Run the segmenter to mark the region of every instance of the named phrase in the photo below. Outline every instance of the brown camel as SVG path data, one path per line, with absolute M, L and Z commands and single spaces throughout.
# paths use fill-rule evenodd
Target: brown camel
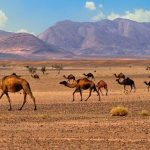
M 71 80 L 75 81 L 75 76 L 71 74 L 66 77 L 64 74 L 63 77 L 68 80 L 69 83 Z
M 90 78 L 95 80 L 95 78 L 93 74 L 91 73 L 86 73 L 88 74 L 83 73 L 83 75 L 87 77 L 89 79 Z
M 148 82 L 146 81 L 144 82 L 147 86 L 148 92 L 149 92 L 150 85 L 150 81 Z
M 117 78 L 120 79 L 122 79 L 120 78 L 125 79 L 125 75 L 122 73 L 117 74 L 119 75 L 115 74 L 113 75 Z
M 87 101 L 91 95 L 92 91 L 96 91 L 98 96 L 99 96 L 99 102 L 100 100 L 100 95 L 98 90 L 97 90 L 95 85 L 93 81 L 88 80 L 87 78 L 82 78 L 84 79 L 79 79 L 75 82 L 71 84 L 65 81 L 60 82 L 59 84 L 61 84 L 70 88 L 75 88 L 75 91 L 73 93 L 73 102 L 75 99 L 74 98 L 74 94 L 79 91 L 80 92 L 81 100 L 82 102 L 82 90 L 86 90 L 89 89 L 90 90 L 89 95 L 85 101 Z
M 103 94 L 101 88 L 104 88 L 106 91 L 106 97 L 108 93 L 108 87 L 106 82 L 102 80 L 101 80 L 97 83 L 96 87 L 98 88 L 98 92 L 99 90 L 103 96 Z
M 0 83 L 1 83 L 0 86 L 1 90 L 2 88 L 2 93 L 0 97 L 0 99 L 2 98 L 4 94 L 7 96 L 9 104 L 10 104 L 10 106 L 9 110 L 12 110 L 11 101 L 10 97 L 9 96 L 8 92 L 15 93 L 21 91 L 19 90 L 23 90 L 24 98 L 23 104 L 22 105 L 19 110 L 22 110 L 23 107 L 26 102 L 27 93 L 30 97 L 31 97 L 34 103 L 35 108 L 33 109 L 36 110 L 36 104 L 35 99 L 33 95 L 29 84 L 25 79 L 17 77 L 18 76 L 12 75 L 7 76 L 3 77 Z
M 36 74 L 32 75 L 31 73 L 31 77 L 35 79 L 40 79 L 39 75 Z

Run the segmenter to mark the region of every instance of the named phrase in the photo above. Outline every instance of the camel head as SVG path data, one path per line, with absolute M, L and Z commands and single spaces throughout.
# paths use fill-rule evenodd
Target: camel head
M 66 81 L 62 81 L 58 83 L 61 84 L 65 86 L 67 86 L 67 82 Z

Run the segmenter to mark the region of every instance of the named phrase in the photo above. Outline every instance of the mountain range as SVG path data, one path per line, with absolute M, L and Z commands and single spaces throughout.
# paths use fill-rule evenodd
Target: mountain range
M 75 58 L 98 57 L 118 57 L 122 56 L 126 57 L 131 56 L 135 57 L 150 56 L 150 23 L 141 23 L 125 19 L 118 18 L 112 21 L 108 20 L 103 20 L 96 22 L 76 22 L 68 20 L 62 21 L 57 23 L 46 30 L 37 36 L 31 34 L 25 33 L 17 33 L 7 32 L 0 30 L 0 58 L 18 58 L 22 59 L 23 58 L 28 59 L 26 58 L 34 59 L 39 58 L 37 59 L 58 58 Z

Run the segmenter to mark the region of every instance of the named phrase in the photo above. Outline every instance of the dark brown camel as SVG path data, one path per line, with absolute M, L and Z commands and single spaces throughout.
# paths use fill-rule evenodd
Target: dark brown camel
M 0 83 L 1 84 L 0 87 L 2 89 L 2 93 L 0 97 L 0 99 L 2 98 L 4 94 L 7 96 L 9 104 L 10 104 L 10 106 L 9 110 L 12 110 L 11 101 L 11 100 L 8 93 L 10 92 L 13 93 L 20 92 L 18 91 L 23 90 L 24 98 L 23 104 L 22 105 L 19 110 L 22 110 L 23 107 L 26 102 L 26 98 L 28 94 L 32 99 L 34 103 L 34 110 L 36 110 L 36 104 L 35 99 L 33 95 L 29 84 L 25 79 L 21 78 L 18 77 L 14 75 L 9 75 L 11 76 L 7 76 L 3 77 Z
M 120 79 L 122 79 L 120 78 L 125 79 L 125 75 L 122 73 L 117 74 L 119 75 L 115 74 L 113 75 L 117 78 Z
M 46 71 L 46 67 L 44 65 L 41 69 L 41 70 L 44 75 Z
M 80 92 L 81 100 L 82 102 L 82 90 L 85 90 L 89 89 L 90 90 L 89 95 L 85 101 L 87 101 L 91 95 L 92 91 L 96 91 L 98 96 L 99 96 L 99 102 L 100 100 L 100 95 L 98 90 L 97 90 L 95 85 L 93 81 L 88 80 L 87 78 L 82 78 L 84 79 L 79 79 L 75 82 L 71 84 L 65 81 L 60 82 L 59 84 L 61 84 L 70 88 L 75 88 L 75 91 L 73 93 L 73 102 L 75 99 L 74 100 L 74 95 L 76 92 Z
M 96 87 L 98 88 L 98 92 L 99 90 L 103 96 L 103 94 L 101 88 L 104 88 L 106 91 L 106 97 L 108 93 L 108 87 L 106 82 L 102 80 L 101 80 L 97 83 Z
M 130 93 L 134 87 L 134 93 L 136 89 L 135 84 L 133 80 L 127 77 L 127 78 L 122 81 L 122 82 L 118 79 L 116 79 L 116 80 L 119 84 L 124 86 L 124 94 L 127 90 L 126 91 L 126 86 L 130 86 L 131 88 Z
M 147 86 L 148 92 L 149 92 L 150 85 L 150 81 L 148 82 L 146 81 L 144 82 Z
M 75 76 L 71 74 L 66 77 L 64 74 L 63 77 L 68 80 L 69 83 L 71 80 L 75 81 Z
M 91 73 L 86 73 L 88 74 L 83 73 L 83 75 L 87 77 L 89 79 L 90 78 L 95 80 L 95 78 L 93 74 Z
M 31 73 L 31 77 L 35 79 L 40 79 L 39 75 L 36 74 L 32 75 Z

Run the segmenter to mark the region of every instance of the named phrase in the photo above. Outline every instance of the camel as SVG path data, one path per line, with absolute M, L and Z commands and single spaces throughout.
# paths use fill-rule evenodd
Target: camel
M 68 80 L 69 83 L 71 80 L 75 81 L 75 76 L 71 74 L 66 77 L 64 74 L 63 77 Z
M 31 73 L 31 77 L 35 79 L 40 79 L 39 75 L 36 74 L 32 75 Z
M 119 75 L 115 74 L 113 75 L 117 78 L 120 79 L 122 79 L 120 78 L 125 79 L 125 75 L 122 73 L 117 74 Z
M 83 75 L 87 77 L 89 79 L 90 78 L 95 80 L 95 78 L 93 74 L 91 73 L 86 73 L 88 74 L 83 73 Z
M 29 84 L 25 79 L 17 77 L 18 76 L 12 75 L 10 75 L 8 76 L 3 77 L 0 83 L 0 88 L 2 89 L 2 93 L 0 97 L 0 99 L 2 98 L 4 94 L 7 96 L 10 107 L 8 110 L 10 111 L 11 109 L 12 111 L 11 100 L 8 93 L 11 92 L 11 93 L 15 93 L 20 91 L 23 90 L 24 98 L 23 104 L 22 105 L 19 110 L 22 110 L 23 107 L 26 102 L 26 98 L 28 94 L 32 99 L 34 103 L 34 110 L 38 109 L 36 108 L 36 104 L 35 99 L 33 95 Z
M 144 82 L 147 86 L 148 92 L 149 92 L 150 85 L 150 81 L 148 82 L 146 81 Z
M 75 91 L 73 93 L 73 102 L 75 100 L 74 95 L 75 93 L 79 91 L 80 92 L 81 100 L 82 102 L 82 90 L 86 90 L 89 89 L 90 90 L 89 95 L 85 101 L 87 101 L 91 95 L 92 91 L 96 91 L 97 92 L 97 96 L 99 96 L 99 102 L 100 100 L 100 95 L 98 90 L 97 90 L 95 85 L 93 81 L 88 80 L 87 78 L 82 78 L 84 79 L 79 79 L 75 82 L 71 84 L 65 81 L 60 82 L 59 84 L 61 84 L 70 88 L 75 88 Z
M 101 80 L 97 83 L 96 87 L 98 88 L 98 92 L 99 90 L 103 96 L 103 94 L 101 88 L 104 88 L 106 91 L 106 97 L 108 93 L 108 87 L 106 82 L 102 80 Z
M 127 90 L 126 89 L 126 86 L 130 86 L 131 88 L 130 93 L 134 87 L 134 93 L 136 89 L 135 84 L 133 80 L 127 77 L 128 78 L 124 79 L 121 83 L 119 79 L 116 79 L 116 80 L 120 85 L 124 85 L 124 94 Z
M 46 71 L 46 67 L 44 65 L 41 69 L 41 70 L 44 75 Z

